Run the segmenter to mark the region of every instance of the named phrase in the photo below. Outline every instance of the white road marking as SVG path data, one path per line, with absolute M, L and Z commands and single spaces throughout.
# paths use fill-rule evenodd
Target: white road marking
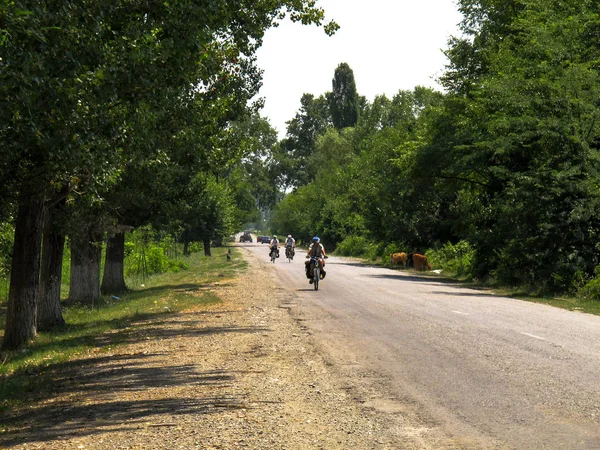
M 532 338 L 533 338 L 541 340 L 546 340 L 545 338 L 541 337 L 531 334 L 523 332 L 520 333 L 527 336 L 528 336 Z
M 456 314 L 465 315 L 469 315 L 469 314 L 464 312 L 453 310 L 452 312 Z

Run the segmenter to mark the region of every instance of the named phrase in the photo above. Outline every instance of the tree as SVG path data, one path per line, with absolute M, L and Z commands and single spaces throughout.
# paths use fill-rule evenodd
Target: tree
M 342 63 L 336 68 L 332 84 L 332 91 L 328 95 L 328 99 L 333 126 L 340 130 L 346 127 L 352 127 L 358 122 L 359 108 L 359 97 L 357 93 L 353 72 L 347 63 Z
M 66 236 L 64 231 L 65 209 L 68 194 L 69 186 L 65 185 L 50 194 L 46 203 L 43 229 L 42 254 L 40 280 L 37 297 L 37 330 L 46 330 L 65 324 L 60 303 L 60 295 L 62 280 L 62 263 Z
M 228 86 L 228 95 L 232 95 L 229 80 L 246 80 L 235 85 L 239 92 L 252 91 L 257 72 L 252 57 L 265 31 L 282 12 L 288 11 L 294 21 L 321 24 L 324 12 L 308 0 L 255 1 L 250 9 L 241 1 L 220 3 L 209 11 L 193 2 L 137 2 L 125 0 L 95 1 L 78 4 L 44 1 L 2 4 L 1 11 L 0 45 L 2 49 L 0 95 L 0 133 L 3 152 L 2 175 L 12 174 L 11 194 L 18 202 L 11 285 L 3 347 L 11 349 L 22 345 L 35 335 L 35 314 L 42 218 L 45 191 L 54 182 L 67 182 L 72 178 L 86 178 L 89 186 L 113 182 L 129 156 L 123 152 L 123 144 L 131 138 L 126 118 L 148 106 L 147 113 L 152 115 L 168 96 L 184 98 L 189 92 L 202 92 L 207 97 L 220 95 L 219 86 Z M 238 77 L 220 76 L 225 66 L 232 73 L 242 72 Z M 337 26 L 330 23 L 324 29 L 331 34 Z
M 331 124 L 330 110 L 326 99 L 323 95 L 315 99 L 314 95 L 304 93 L 300 101 L 302 105 L 293 119 L 287 122 L 287 129 L 286 138 L 281 141 L 276 155 L 277 169 L 280 174 L 279 184 L 283 192 L 290 188 L 297 188 L 308 183 L 314 178 L 314 174 L 309 167 L 309 159 L 316 149 L 317 139 Z
M 476 246 L 478 275 L 482 277 L 492 273 L 505 282 L 530 285 L 545 290 L 567 290 L 581 274 L 591 275 L 599 261 L 597 242 L 600 230 L 598 222 L 598 181 L 599 85 L 597 68 L 598 48 L 589 38 L 597 32 L 598 5 L 582 1 L 566 4 L 555 1 L 510 2 L 506 5 L 494 4 L 494 9 L 486 2 L 463 2 L 470 12 L 464 22 L 472 28 L 474 52 L 463 52 L 464 41 L 451 49 L 451 70 L 445 80 L 460 98 L 456 101 L 463 104 L 462 112 L 454 116 L 453 122 L 462 124 L 451 154 L 452 163 L 439 171 L 440 176 L 464 180 L 457 203 L 462 221 L 461 227 Z
M 186 250 L 188 244 L 193 241 L 203 241 L 205 256 L 211 256 L 210 246 L 213 239 L 227 236 L 234 231 L 234 216 L 235 204 L 226 182 L 218 182 L 214 176 L 199 173 L 190 183 L 186 198 L 188 199 L 185 204 L 181 222 L 183 229 L 182 237 Z

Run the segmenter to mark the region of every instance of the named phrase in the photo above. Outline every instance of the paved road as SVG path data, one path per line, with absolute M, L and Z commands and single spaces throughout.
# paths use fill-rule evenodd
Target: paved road
M 334 367 L 347 376 L 346 384 L 355 386 L 365 404 L 388 414 L 421 439 L 425 448 L 600 449 L 600 317 L 497 296 L 410 272 L 373 267 L 347 259 L 331 257 L 327 263 L 327 276 L 316 293 L 303 274 L 304 252 L 289 264 L 282 253 L 274 265 L 269 262 L 267 245 L 247 244 L 246 248 L 264 259 L 281 281 L 283 288 L 293 291 L 296 299 L 295 315 L 305 325 Z

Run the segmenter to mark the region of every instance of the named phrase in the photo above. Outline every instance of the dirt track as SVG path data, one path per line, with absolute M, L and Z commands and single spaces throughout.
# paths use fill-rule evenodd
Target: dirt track
M 354 386 L 345 384 L 314 349 L 309 332 L 288 313 L 296 300 L 293 292 L 279 287 L 260 271 L 267 270 L 250 253 L 246 253 L 250 263 L 248 273 L 215 289 L 224 302 L 209 309 L 164 315 L 162 319 L 146 323 L 127 346 L 117 347 L 112 354 L 90 354 L 73 363 L 70 369 L 60 372 L 52 394 L 42 395 L 38 406 L 24 411 L 15 411 L 6 421 L 8 430 L 0 435 L 0 448 L 82 449 L 187 448 L 325 449 L 422 448 L 422 443 L 411 439 L 372 407 L 362 404 Z

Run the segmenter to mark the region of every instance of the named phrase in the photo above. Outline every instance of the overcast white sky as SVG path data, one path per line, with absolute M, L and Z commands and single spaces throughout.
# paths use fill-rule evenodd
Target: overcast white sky
M 348 63 L 354 73 L 358 94 L 366 96 L 370 102 L 376 95 L 385 94 L 390 98 L 400 90 L 409 90 L 419 85 L 442 89 L 434 80 L 441 74 L 447 61 L 442 52 L 450 35 L 458 35 L 458 24 L 461 18 L 454 0 L 318 0 L 317 5 L 325 9 L 327 19 L 334 19 L 341 27 L 333 37 L 328 37 L 320 27 L 306 26 L 285 21 L 279 27 L 268 30 L 265 36 L 264 43 L 257 53 L 259 67 L 264 70 L 263 85 L 259 95 L 265 98 L 265 106 L 262 113 L 278 131 L 280 138 L 284 136 L 287 121 L 293 118 L 300 106 L 300 98 L 305 92 L 318 96 L 331 90 L 335 68 L 342 62 Z

